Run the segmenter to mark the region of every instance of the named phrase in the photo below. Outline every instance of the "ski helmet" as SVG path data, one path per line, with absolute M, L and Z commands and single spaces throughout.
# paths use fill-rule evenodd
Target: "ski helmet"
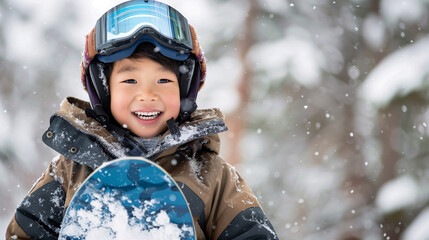
M 92 109 L 100 116 L 106 118 L 110 117 L 110 99 L 108 82 L 108 64 L 129 57 L 141 43 L 150 43 L 154 45 L 159 53 L 166 57 L 180 62 L 184 66 L 178 74 L 181 104 L 178 121 L 186 121 L 197 107 L 196 102 L 197 95 L 204 83 L 206 72 L 206 66 L 205 59 L 194 29 L 180 12 L 168 5 L 154 0 L 132 0 L 120 4 L 110 9 L 98 19 L 94 28 L 86 37 L 85 47 L 82 54 L 81 71 L 81 80 L 84 88 L 88 93 Z

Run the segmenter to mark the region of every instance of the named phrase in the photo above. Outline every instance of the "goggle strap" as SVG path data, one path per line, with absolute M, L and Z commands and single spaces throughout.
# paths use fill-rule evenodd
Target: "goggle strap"
M 96 49 L 95 45 L 96 47 L 95 38 L 95 29 L 94 27 L 88 35 L 88 45 L 90 46 L 88 50 L 89 50 L 89 55 L 92 59 L 93 58 L 95 57 L 97 53 Z
M 95 28 L 93 28 L 90 33 L 86 35 L 85 39 L 86 39 L 85 43 L 85 47 L 82 56 L 81 70 L 82 74 L 82 84 L 83 82 L 85 87 L 86 85 L 86 80 L 84 76 L 86 75 L 90 62 L 93 60 L 97 53 L 96 49 L 95 48 Z
M 200 68 L 200 64 L 197 64 L 196 62 L 195 66 L 194 73 L 192 76 L 191 85 L 188 94 L 187 98 L 196 99 L 197 97 L 198 92 L 200 89 L 203 82 L 197 80 L 201 79 L 200 74 L 201 73 Z
M 86 76 L 86 87 L 90 100 L 91 106 L 93 109 L 95 105 L 97 105 L 101 104 L 99 97 L 98 97 L 95 89 L 91 81 L 91 80 L 87 74 Z
M 199 76 L 200 81 L 198 91 L 204 84 L 204 83 L 206 75 L 206 60 L 204 56 L 204 54 L 201 48 L 198 40 L 197 35 L 194 28 L 190 25 L 189 26 L 192 38 L 193 44 L 193 49 L 191 52 L 196 56 L 200 66 L 199 65 L 200 71 L 198 71 L 200 76 Z
M 198 41 L 196 33 L 194 29 L 190 24 L 189 26 L 190 30 L 193 43 L 193 48 L 192 53 L 194 53 L 196 55 L 200 53 L 201 51 L 200 44 L 199 46 L 199 41 Z

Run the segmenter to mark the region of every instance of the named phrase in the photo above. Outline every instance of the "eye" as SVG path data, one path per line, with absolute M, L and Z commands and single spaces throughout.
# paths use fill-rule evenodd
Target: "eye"
M 171 80 L 167 79 L 160 79 L 159 78 L 158 83 L 166 83 L 173 82 Z
M 124 80 L 123 83 L 126 83 L 133 84 L 137 83 L 137 81 L 133 79 L 127 79 L 129 80 Z

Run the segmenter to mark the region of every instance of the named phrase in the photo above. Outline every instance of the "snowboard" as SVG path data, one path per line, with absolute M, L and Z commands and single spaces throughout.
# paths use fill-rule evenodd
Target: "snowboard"
M 94 171 L 82 184 L 73 197 L 65 213 L 58 239 L 78 240 L 77 239 L 97 240 L 120 239 L 174 239 L 187 240 L 196 239 L 196 235 L 192 215 L 185 197 L 177 184 L 167 172 L 159 166 L 151 161 L 140 157 L 125 157 L 105 163 Z

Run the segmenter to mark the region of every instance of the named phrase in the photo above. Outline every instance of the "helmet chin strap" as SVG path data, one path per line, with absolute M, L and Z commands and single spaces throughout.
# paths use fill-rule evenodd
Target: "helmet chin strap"
M 178 117 L 178 121 L 182 123 L 188 121 L 190 118 L 192 113 L 197 109 L 197 105 L 195 99 L 189 98 L 185 98 L 187 99 L 182 99 L 180 102 L 180 112 Z
M 198 63 L 194 64 L 192 78 L 189 85 L 189 89 L 186 97 L 182 97 L 180 103 L 180 112 L 177 121 L 180 123 L 182 123 L 189 120 L 191 116 L 191 115 L 197 108 L 196 100 L 198 92 L 200 85 L 200 67 Z
M 90 99 L 91 109 L 85 109 L 85 111 L 86 115 L 95 119 L 104 125 L 108 123 L 110 119 L 108 115 L 105 111 L 102 105 L 98 96 L 97 95 L 93 85 L 91 81 L 87 75 L 86 77 L 86 83 L 88 94 Z
M 192 83 L 191 81 L 189 92 L 185 98 L 181 99 L 180 104 L 180 112 L 176 121 L 173 117 L 167 121 L 167 126 L 171 134 L 175 140 L 179 139 L 181 135 L 177 125 L 190 120 L 191 115 L 197 108 L 196 98 L 197 96 L 200 85 L 200 68 L 199 64 L 195 64 L 194 73 L 192 77 Z
M 176 141 L 180 139 L 181 134 L 178 128 L 178 124 L 173 117 L 171 119 L 167 120 L 167 126 L 170 131 L 171 134 Z

